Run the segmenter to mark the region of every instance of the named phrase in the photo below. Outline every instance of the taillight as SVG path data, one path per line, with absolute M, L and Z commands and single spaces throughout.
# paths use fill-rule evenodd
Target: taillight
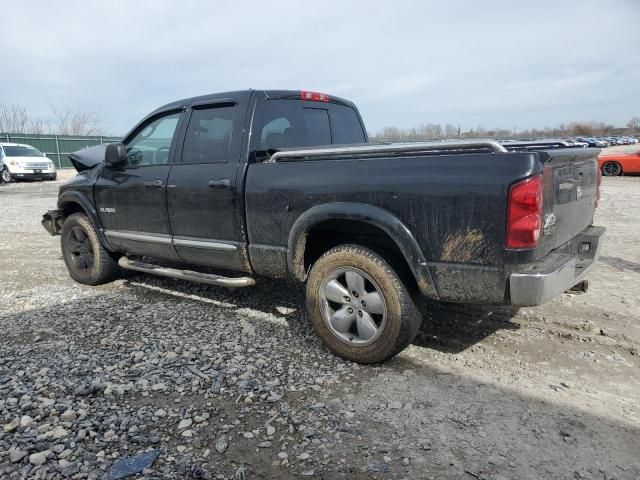
M 601 197 L 600 189 L 601 185 L 602 177 L 602 173 L 601 169 L 598 165 L 597 168 L 597 184 L 596 195 L 595 208 L 597 208 Z
M 541 237 L 543 207 L 542 184 L 542 175 L 538 175 L 512 185 L 509 192 L 507 214 L 506 247 L 511 249 L 532 248 L 537 246 Z
M 301 91 L 300 94 L 300 99 L 303 100 L 310 101 L 329 102 L 329 96 L 326 94 L 317 92 L 305 91 Z

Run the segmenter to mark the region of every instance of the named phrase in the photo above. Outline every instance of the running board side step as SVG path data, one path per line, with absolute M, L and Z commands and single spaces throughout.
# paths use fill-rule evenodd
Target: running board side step
M 164 267 L 157 265 L 131 260 L 123 256 L 119 259 L 118 263 L 121 268 L 166 277 L 179 279 L 202 283 L 219 286 L 237 288 L 251 286 L 255 284 L 255 280 L 250 277 L 226 277 L 219 275 L 198 272 Z

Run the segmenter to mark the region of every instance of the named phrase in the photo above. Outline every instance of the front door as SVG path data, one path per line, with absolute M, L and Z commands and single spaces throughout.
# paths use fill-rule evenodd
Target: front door
M 236 179 L 240 152 L 243 121 L 239 113 L 241 109 L 235 101 L 228 99 L 222 101 L 195 106 L 190 111 L 182 148 L 169 175 L 167 193 L 167 203 L 174 246 L 183 262 L 238 271 L 249 271 L 242 225 L 242 204 Z
M 181 111 L 171 111 L 159 114 L 151 118 L 132 133 L 124 142 L 128 155 L 126 164 L 116 168 L 108 166 L 103 167 L 95 186 L 95 200 L 101 222 L 110 243 L 119 252 L 171 260 L 178 260 L 172 241 L 166 205 L 167 180 L 175 152 L 176 132 L 181 115 Z

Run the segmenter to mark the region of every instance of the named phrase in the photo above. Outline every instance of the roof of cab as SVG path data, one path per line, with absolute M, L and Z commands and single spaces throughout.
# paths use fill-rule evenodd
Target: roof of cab
M 175 101 L 162 106 L 152 112 L 152 114 L 174 108 L 178 108 L 185 107 L 191 104 L 196 103 L 219 100 L 227 98 L 232 99 L 244 98 L 248 99 L 254 92 L 263 94 L 267 99 L 284 98 L 300 99 L 301 92 L 307 90 L 259 90 L 250 89 L 245 90 L 222 92 L 187 98 Z M 333 103 L 338 103 L 352 107 L 356 106 L 351 101 L 328 94 L 329 101 Z

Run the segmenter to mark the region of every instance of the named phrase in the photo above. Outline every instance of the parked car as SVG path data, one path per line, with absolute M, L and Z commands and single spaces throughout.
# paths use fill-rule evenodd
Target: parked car
M 577 147 L 585 148 L 589 147 L 589 143 L 578 139 L 566 139 L 566 140 L 571 142 Z
M 577 137 L 576 141 L 585 143 L 588 147 L 601 148 L 605 147 L 608 145 L 606 143 L 600 140 L 596 139 L 592 137 Z
M 39 180 L 55 180 L 57 175 L 56 169 L 54 163 L 41 152 L 32 146 L 14 143 L 0 143 L 0 176 L 5 183 L 14 180 L 32 179 Z
M 285 278 L 306 284 L 306 305 L 312 326 L 332 351 L 354 362 L 378 363 L 397 354 L 412 342 L 423 320 L 418 307 L 421 297 L 452 302 L 537 306 L 582 282 L 599 256 L 605 228 L 591 226 L 598 197 L 597 150 L 568 148 L 551 149 L 515 141 L 507 148 L 533 148 L 529 151 L 512 151 L 492 140 L 451 141 L 400 145 L 367 143 L 366 130 L 356 107 L 346 100 L 313 91 L 235 91 L 181 100 L 157 109 L 133 128 L 120 143 L 82 150 L 70 156 L 79 174 L 60 188 L 57 208 L 43 215 L 43 226 L 52 234 L 60 234 L 63 257 L 72 279 L 92 286 L 115 280 L 124 269 L 230 287 L 253 286 L 256 277 Z
M 603 175 L 608 176 L 618 176 L 624 174 L 636 174 L 640 173 L 640 151 L 628 154 L 621 153 L 602 155 L 598 156 L 598 164 Z

